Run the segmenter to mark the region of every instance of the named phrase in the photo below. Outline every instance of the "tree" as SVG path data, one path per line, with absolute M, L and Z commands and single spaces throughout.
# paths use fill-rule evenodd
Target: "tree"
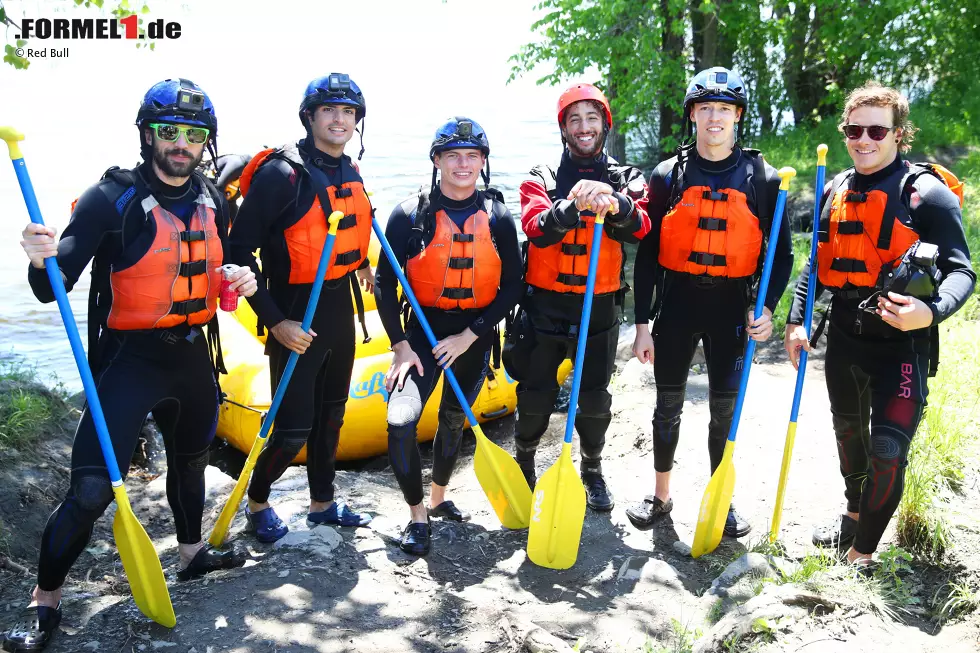
M 586 4 L 570 0 L 542 0 L 537 7 L 545 13 L 532 27 L 542 39 L 523 47 L 513 58 L 512 78 L 548 61 L 556 68 L 537 82 L 556 84 L 595 66 L 603 77 L 599 83 L 613 98 L 613 111 L 622 134 L 643 160 L 671 152 L 683 135 L 680 111 L 686 82 L 695 72 L 719 64 L 740 71 L 750 93 L 745 132 L 748 137 L 780 128 L 785 109 L 791 110 L 794 125 L 808 125 L 835 116 L 846 92 L 872 78 L 901 89 L 914 98 L 930 93 L 941 105 L 956 109 L 960 118 L 969 117 L 971 109 L 959 99 L 980 88 L 980 79 L 973 70 L 980 55 L 980 17 L 975 0 L 643 0 L 592 0 Z M 617 141 L 612 142 L 618 153 L 624 146 Z

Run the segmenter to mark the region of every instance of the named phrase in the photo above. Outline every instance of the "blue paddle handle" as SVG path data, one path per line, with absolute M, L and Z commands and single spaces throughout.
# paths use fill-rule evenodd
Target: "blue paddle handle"
M 403 271 L 400 266 L 390 244 L 376 219 L 373 219 L 372 224 L 373 229 L 412 308 L 415 316 L 422 328 L 429 342 L 434 349 L 438 342 L 428 323 Z M 454 373 L 449 367 L 443 368 L 446 378 L 453 390 L 472 428 L 478 424 L 467 399 L 459 385 Z
M 302 329 L 304 333 L 309 331 L 314 317 L 332 252 L 335 239 L 335 235 L 328 232 L 318 265 L 316 276 L 312 286 L 311 293 L 304 315 L 302 323 Z M 272 403 L 259 432 L 258 439 L 265 439 L 268 435 L 288 386 L 290 380 L 298 361 L 299 355 L 296 351 L 291 351 L 282 375 L 278 383 Z
M 582 371 L 590 322 L 596 276 L 602 236 L 604 219 L 599 217 L 595 220 L 591 247 L 587 280 L 582 315 L 579 328 L 572 386 L 565 431 L 564 442 L 569 445 L 572 441 L 574 430 L 574 424 L 581 383 Z
M 54 255 L 43 260 L 65 327 L 78 370 L 83 384 L 89 411 L 92 416 L 111 482 L 115 487 L 123 483 L 116 459 L 93 377 L 90 369 L 64 285 L 61 272 Z M 33 223 L 43 225 L 44 223 L 24 158 L 19 158 L 12 161 L 15 171 L 30 218 Z
M 817 277 L 818 234 L 820 217 L 820 200 L 825 180 L 825 166 L 818 166 L 816 176 L 814 211 L 812 227 L 807 294 L 805 309 L 804 327 L 809 340 L 811 332 L 811 326 L 815 300 Z M 795 422 L 797 421 L 808 357 L 807 349 L 801 349 L 800 354 L 799 365 L 790 421 Z
M 787 190 L 779 189 L 776 205 L 770 231 L 766 257 L 759 286 L 754 315 L 756 320 L 762 315 L 771 274 L 771 270 L 773 262 L 786 201 Z M 733 442 L 735 439 L 748 383 L 750 370 L 756 347 L 756 341 L 747 335 L 748 340 L 745 352 L 739 390 L 729 434 L 728 441 Z

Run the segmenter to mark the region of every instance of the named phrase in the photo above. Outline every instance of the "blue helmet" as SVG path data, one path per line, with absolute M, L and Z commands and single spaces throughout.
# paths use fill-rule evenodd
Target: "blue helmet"
M 483 128 L 476 121 L 460 116 L 456 116 L 446 122 L 437 129 L 430 150 L 430 160 L 434 160 L 435 154 L 450 149 L 466 148 L 479 149 L 485 156 L 489 156 L 490 152 L 489 142 Z
M 299 111 L 299 116 L 304 127 L 308 127 L 306 112 L 325 104 L 346 104 L 356 107 L 355 117 L 358 122 L 366 116 L 366 104 L 363 94 L 357 84 L 353 82 L 347 74 L 337 73 L 331 73 L 328 75 L 314 79 L 307 86 Z
M 745 109 L 748 102 L 747 91 L 740 75 L 723 67 L 713 67 L 696 74 L 688 86 L 684 101 L 684 110 L 685 116 L 689 115 L 691 106 L 695 103 L 716 101 L 730 103 Z
M 136 119 L 136 125 L 140 126 L 148 120 L 201 126 L 209 129 L 213 138 L 217 133 L 217 120 L 212 102 L 200 87 L 190 80 L 179 78 L 165 80 L 154 85 L 144 95 Z

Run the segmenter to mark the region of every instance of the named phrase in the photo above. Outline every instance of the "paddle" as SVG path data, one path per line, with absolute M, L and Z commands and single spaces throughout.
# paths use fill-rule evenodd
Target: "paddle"
M 755 340 L 748 338 L 737 400 L 729 435 L 721 462 L 713 474 L 703 496 L 691 552 L 692 557 L 697 558 L 714 550 L 720 543 L 732 498 L 735 481 L 735 471 L 732 459 L 736 435 L 756 344 Z M 784 167 L 777 172 L 781 180 L 771 227 L 768 246 L 754 312 L 755 320 L 762 315 L 789 185 L 796 172 L 792 167 Z
M 573 379 L 562 450 L 558 459 L 538 480 L 535 486 L 532 518 L 528 534 L 527 555 L 532 562 L 540 566 L 553 569 L 568 569 L 576 563 L 586 509 L 585 489 L 571 459 L 571 447 L 585 355 L 599 255 L 603 233 L 604 216 L 597 216 L 594 222 L 587 280 L 578 336 Z
M 787 430 L 779 482 L 770 533 L 770 542 L 776 542 L 779 533 L 784 496 L 795 440 L 798 416 L 808 356 L 808 351 L 801 349 L 797 378 L 790 419 Z M 820 215 L 820 200 L 825 181 L 826 156 L 829 148 L 826 144 L 820 144 L 817 148 L 818 166 L 816 176 L 814 210 L 809 265 L 808 290 L 805 311 L 804 326 L 808 339 L 810 334 L 817 279 L 816 269 L 817 263 L 818 234 Z
M 240 475 L 216 522 L 209 539 L 211 545 L 217 547 L 222 546 L 231 523 L 240 505 L 257 459 L 265 444 L 299 357 L 298 353 L 291 351 L 269 410 L 255 439 Z M 317 271 L 302 323 L 302 331 L 309 332 L 333 249 L 338 223 L 345 215 L 340 211 L 333 211 L 327 220 L 330 225 L 318 265 Z
M 474 459 L 474 471 L 501 524 L 507 529 L 519 529 L 528 527 L 530 514 L 531 494 L 519 466 L 510 454 L 487 438 L 472 412 L 471 408 L 451 369 L 445 367 L 443 371 L 465 413 L 476 439 L 477 447 Z M 430 344 L 434 348 L 438 343 L 384 233 L 375 218 L 372 224 L 375 233 Z
M 56 257 L 52 256 L 43 261 L 64 323 L 76 364 L 82 380 L 89 411 L 93 420 L 110 479 L 117 506 L 113 526 L 114 537 L 136 605 L 147 617 L 166 627 L 175 627 L 176 619 L 159 558 L 151 540 L 133 513 L 117 463 L 94 380 L 78 332 Z M 18 144 L 25 136 L 11 127 L 0 127 L 0 138 L 6 142 L 31 221 L 36 224 L 44 224 L 30 177 Z

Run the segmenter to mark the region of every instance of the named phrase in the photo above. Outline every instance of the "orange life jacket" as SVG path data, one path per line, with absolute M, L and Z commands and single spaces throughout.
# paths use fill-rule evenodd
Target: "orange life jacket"
M 333 260 L 329 263 L 324 280 L 337 280 L 358 269 L 367 256 L 372 229 L 372 207 L 359 176 L 345 156 L 342 160 L 342 177 L 356 180 L 342 183 L 340 187 L 329 185 L 326 174 L 313 166 L 307 166 L 295 145 L 265 149 L 254 156 L 244 170 L 238 183 L 243 197 L 247 195 L 253 176 L 264 163 L 272 158 L 285 159 L 296 171 L 302 171 L 313 186 L 316 195 L 310 209 L 283 230 L 290 266 L 288 284 L 308 284 L 313 283 L 329 227 L 325 215 L 337 209 L 345 214 L 339 224 L 333 247 Z
M 561 241 L 543 248 L 528 243 L 526 282 L 535 287 L 555 292 L 585 294 L 594 229 L 595 215 L 590 212 L 582 212 L 575 228 L 567 232 Z M 595 295 L 617 292 L 622 286 L 623 250 L 622 244 L 610 238 L 603 238 L 601 242 L 595 282 Z
M 882 268 L 887 270 L 897 266 L 903 254 L 920 238 L 912 226 L 910 213 L 902 196 L 908 171 L 902 168 L 866 192 L 860 193 L 848 188 L 855 171 L 851 168 L 837 176 L 832 183 L 831 195 L 823 208 L 818 236 L 817 272 L 820 283 L 831 289 L 840 289 L 846 286 L 872 288 L 880 284 Z
M 408 260 L 406 267 L 407 277 L 420 305 L 448 310 L 485 308 L 496 296 L 500 283 L 501 262 L 490 231 L 490 218 L 487 210 L 480 209 L 467 219 L 461 230 L 443 209 L 435 212 L 435 230 L 431 242 L 417 255 Z M 492 215 L 492 200 L 487 199 L 487 208 Z
M 217 269 L 223 264 L 223 253 L 215 218 L 215 205 L 211 198 L 203 194 L 198 197 L 196 209 L 187 228 L 179 218 L 161 207 L 152 194 L 142 199 L 142 209 L 155 230 L 154 239 L 139 257 L 126 255 L 123 260 L 137 259 L 135 263 L 124 267 L 112 266 L 109 276 L 112 293 L 112 303 L 107 322 L 109 329 L 125 330 L 164 329 L 182 324 L 197 325 L 208 323 L 216 312 L 222 274 Z
M 734 278 L 751 277 L 757 271 L 764 238 L 764 233 L 759 218 L 759 193 L 754 189 L 763 187 L 765 175 L 760 155 L 757 166 L 754 161 L 744 161 L 732 174 L 727 187 L 714 192 L 697 165 L 688 165 L 682 157 L 672 174 L 671 195 L 676 201 L 662 220 L 658 261 L 664 268 L 689 274 Z M 763 179 L 753 179 L 760 174 Z

